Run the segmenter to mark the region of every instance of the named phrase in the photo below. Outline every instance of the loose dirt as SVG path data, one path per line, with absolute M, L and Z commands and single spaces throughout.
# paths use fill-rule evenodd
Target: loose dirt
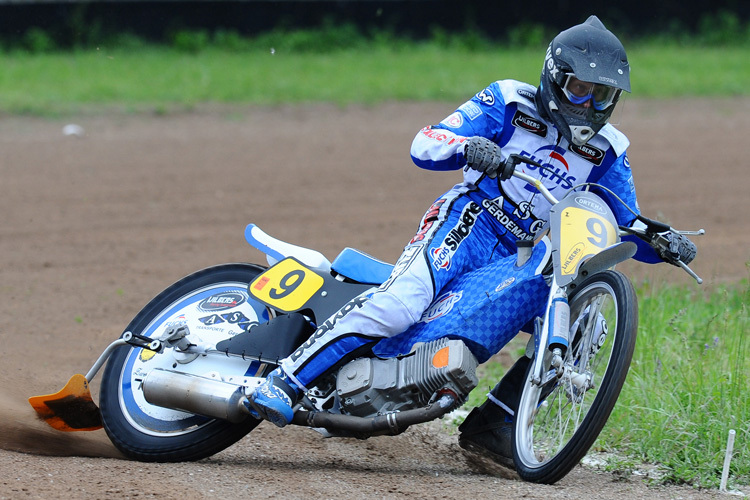
M 251 221 L 281 239 L 318 249 L 332 259 L 345 246 L 353 246 L 385 260 L 394 261 L 415 230 L 422 213 L 436 197 L 459 180 L 459 174 L 422 171 L 410 163 L 409 146 L 418 129 L 446 117 L 454 107 L 443 103 L 387 104 L 371 107 L 308 106 L 268 108 L 200 108 L 191 112 L 162 115 L 84 115 L 55 118 L 5 117 L 0 122 L 0 318 L 0 498 L 276 498 L 476 498 L 492 495 L 502 498 L 684 498 L 720 498 L 719 492 L 699 491 L 685 486 L 654 487 L 641 475 L 606 472 L 594 466 L 580 466 L 554 487 L 533 485 L 478 469 L 461 453 L 454 436 L 439 423 L 409 430 L 401 436 L 365 440 L 323 439 L 311 429 L 278 429 L 265 423 L 230 449 L 197 463 L 161 465 L 124 461 L 102 432 L 63 434 L 38 421 L 25 398 L 58 390 L 73 373 L 85 373 L 99 354 L 149 299 L 175 280 L 198 269 L 225 262 L 263 262 L 263 256 L 243 242 L 243 228 Z M 643 212 L 683 229 L 706 228 L 707 236 L 694 238 L 700 249 L 694 267 L 709 287 L 749 277 L 746 262 L 750 261 L 749 172 L 741 138 L 750 131 L 750 99 L 718 100 L 626 101 L 619 126 L 631 139 L 630 157 Z M 672 282 L 699 288 L 679 268 L 630 264 L 622 267 L 637 281 Z M 83 128 L 83 135 L 63 135 L 63 127 L 73 122 Z M 92 391 L 98 400 L 96 379 Z

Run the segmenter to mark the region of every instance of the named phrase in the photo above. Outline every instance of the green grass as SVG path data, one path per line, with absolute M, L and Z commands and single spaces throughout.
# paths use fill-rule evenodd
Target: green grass
M 750 343 L 744 338 L 750 329 L 750 285 L 746 282 L 734 286 L 722 287 L 706 292 L 693 288 L 668 287 L 652 290 L 644 285 L 639 291 L 641 309 L 637 348 L 626 383 L 615 410 L 599 440 L 601 448 L 648 462 L 661 464 L 665 470 L 664 481 L 715 487 L 719 485 L 729 429 L 736 430 L 735 453 L 730 474 L 731 479 L 739 484 L 750 484 L 750 399 L 747 394 L 750 377 Z
M 390 100 L 413 101 L 439 100 L 459 104 L 495 79 L 510 78 L 537 83 L 545 48 L 518 48 L 484 47 L 477 50 L 423 43 L 408 46 L 375 44 L 350 50 L 309 53 L 292 48 L 254 47 L 243 50 L 209 47 L 193 52 L 160 46 L 145 46 L 135 50 L 98 48 L 90 50 L 33 53 L 17 51 L 0 53 L 0 112 L 50 115 L 94 110 L 109 111 L 162 111 L 190 109 L 203 103 L 224 103 L 272 105 L 327 101 L 345 105 L 355 103 L 372 104 Z M 630 50 L 633 95 L 637 97 L 731 96 L 750 95 L 750 65 L 746 64 L 747 50 L 743 47 L 688 47 L 639 44 Z
M 736 430 L 735 450 L 730 472 L 730 484 L 750 484 L 750 399 L 747 395 L 750 377 L 750 342 L 744 339 L 750 329 L 750 284 L 746 282 L 705 291 L 696 287 L 665 286 L 655 289 L 644 283 L 639 290 L 639 329 L 636 349 L 628 378 L 614 411 L 592 450 L 609 452 L 612 456 L 607 467 L 614 470 L 632 470 L 644 463 L 657 464 L 662 475 L 660 482 L 689 484 L 700 487 L 719 487 L 729 429 Z M 480 383 L 470 395 L 466 407 L 478 406 L 507 369 L 500 362 L 489 362 L 479 367 Z M 507 349 L 514 360 L 522 355 L 526 342 L 515 342 Z

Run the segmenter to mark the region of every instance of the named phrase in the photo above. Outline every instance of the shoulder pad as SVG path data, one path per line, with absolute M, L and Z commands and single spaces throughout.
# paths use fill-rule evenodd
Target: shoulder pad
M 535 107 L 534 103 L 534 99 L 537 89 L 532 85 L 522 82 L 514 80 L 501 80 L 496 83 L 501 92 L 506 103 L 519 103 L 531 107 Z
M 612 125 L 608 123 L 601 129 L 595 137 L 594 140 L 598 137 L 605 139 L 613 149 L 618 157 L 626 151 L 630 143 L 626 136 Z

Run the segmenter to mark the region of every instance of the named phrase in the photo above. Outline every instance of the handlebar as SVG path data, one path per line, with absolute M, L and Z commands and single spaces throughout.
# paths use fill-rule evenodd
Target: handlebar
M 644 225 L 644 228 L 620 226 L 621 233 L 634 235 L 646 242 L 658 251 L 663 256 L 668 248 L 670 243 L 666 236 L 669 232 L 680 235 L 704 235 L 706 230 L 702 229 L 695 231 L 680 231 L 673 228 L 667 224 L 640 216 L 636 218 Z M 702 284 L 703 280 L 686 264 L 678 258 L 667 258 L 663 257 L 667 263 L 680 267 L 692 277 L 695 279 L 698 284 Z
M 531 159 L 517 154 L 511 154 L 506 161 L 504 170 L 512 169 L 512 176 L 522 179 L 537 189 L 552 205 L 556 204 L 560 201 L 542 184 L 541 180 L 530 176 L 522 172 L 516 171 L 516 166 L 521 163 L 526 163 L 541 168 L 546 168 L 541 164 Z
M 680 235 L 704 235 L 706 230 L 702 229 L 695 231 L 678 231 L 665 223 L 648 218 L 633 212 L 642 227 L 628 227 L 620 226 L 621 235 L 630 234 L 637 236 L 662 254 L 669 247 L 669 241 L 664 234 L 670 232 Z M 553 205 L 560 201 L 539 180 L 515 169 L 520 163 L 524 163 L 535 166 L 541 169 L 546 168 L 538 162 L 518 154 L 512 154 L 506 160 L 502 171 L 509 172 L 513 176 L 525 181 L 535 188 Z M 703 280 L 686 264 L 678 259 L 666 259 L 667 262 L 682 268 L 686 272 L 695 279 L 698 284 L 702 284 Z M 597 186 L 609 192 L 616 199 L 632 211 L 617 195 L 605 187 L 598 184 L 588 183 L 576 187 L 572 191 L 579 187 L 589 185 Z

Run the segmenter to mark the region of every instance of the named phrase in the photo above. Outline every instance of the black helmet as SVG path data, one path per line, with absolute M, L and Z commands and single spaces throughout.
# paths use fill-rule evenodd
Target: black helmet
M 616 36 L 609 31 L 597 17 L 592 15 L 583 23 L 572 27 L 558 34 L 548 46 L 541 77 L 540 88 L 537 93 L 539 109 L 552 121 L 567 140 L 577 145 L 584 145 L 607 123 L 623 90 L 630 93 L 629 65 L 624 48 Z

